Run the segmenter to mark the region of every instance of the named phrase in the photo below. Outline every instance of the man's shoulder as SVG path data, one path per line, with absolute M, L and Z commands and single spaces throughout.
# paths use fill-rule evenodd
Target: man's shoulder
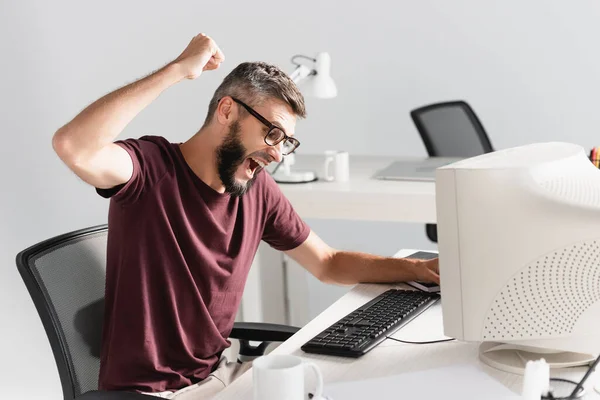
M 121 143 L 128 147 L 135 149 L 146 157 L 155 158 L 170 159 L 174 158 L 178 144 L 172 143 L 162 136 L 150 135 L 145 135 L 138 138 L 132 138 L 116 141 Z
M 151 143 L 157 146 L 169 148 L 173 146 L 174 144 L 167 140 L 165 137 L 156 135 L 144 135 L 136 139 L 132 139 L 139 142 L 144 142 Z
M 176 166 L 180 163 L 181 156 L 178 150 L 178 144 L 169 142 L 167 139 L 161 136 L 149 135 L 145 135 L 138 138 L 131 138 L 116 142 L 129 152 L 135 164 L 139 164 L 138 169 L 148 172 L 152 172 L 158 180 L 167 173 L 173 174 L 176 170 Z

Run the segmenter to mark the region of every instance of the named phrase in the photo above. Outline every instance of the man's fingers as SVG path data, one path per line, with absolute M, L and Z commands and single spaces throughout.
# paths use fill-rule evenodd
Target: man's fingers
M 439 259 L 437 258 L 430 261 L 430 263 L 429 268 L 430 266 L 430 270 L 434 271 L 437 274 L 439 274 Z
M 212 70 L 216 69 L 220 66 L 220 62 L 211 57 L 211 58 L 204 67 L 203 70 Z
M 433 266 L 432 271 L 435 277 L 435 282 L 439 284 L 440 284 L 439 269 L 439 258 L 437 258 L 431 261 L 433 261 Z
M 213 40 L 211 40 L 212 51 L 212 55 L 210 59 L 204 67 L 203 70 L 212 70 L 217 69 L 224 60 L 225 57 L 223 53 Z
M 215 43 L 214 48 L 215 46 L 212 58 L 218 63 L 220 63 L 224 61 L 225 57 L 223 53 L 219 47 L 218 47 Z
M 439 270 L 439 263 L 437 257 L 436 259 L 428 260 L 427 263 L 426 268 L 428 271 L 428 276 L 431 281 L 436 283 L 438 284 L 440 283 Z
M 429 270 L 427 274 L 426 273 L 426 278 L 428 281 L 440 284 L 440 278 L 438 274 L 437 274 L 433 271 Z
M 217 69 L 219 66 L 219 64 L 212 64 L 208 63 L 203 69 L 203 71 L 208 71 Z

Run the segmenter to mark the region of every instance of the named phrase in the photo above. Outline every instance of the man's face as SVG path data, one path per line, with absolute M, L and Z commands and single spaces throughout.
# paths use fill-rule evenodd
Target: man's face
M 217 167 L 219 176 L 225 187 L 225 191 L 234 196 L 240 196 L 246 193 L 251 186 L 259 173 L 271 162 L 281 162 L 282 143 L 272 147 L 266 144 L 264 139 L 269 128 L 253 116 L 246 112 L 244 118 L 237 118 L 230 124 L 228 133 L 221 144 L 217 149 Z M 260 105 L 253 108 L 270 122 L 284 130 L 289 137 L 294 133 L 296 119 L 290 107 L 282 102 L 269 100 Z M 234 103 L 232 107 L 237 107 L 236 115 L 239 115 L 242 106 Z

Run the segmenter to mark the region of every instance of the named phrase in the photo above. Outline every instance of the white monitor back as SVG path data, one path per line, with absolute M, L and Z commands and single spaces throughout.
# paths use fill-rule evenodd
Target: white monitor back
M 540 143 L 490 153 L 463 160 L 438 169 L 436 173 L 436 197 L 442 304 L 445 334 L 461 340 L 504 342 L 549 349 L 598 353 L 600 346 L 600 171 L 592 165 L 581 146 L 565 143 Z

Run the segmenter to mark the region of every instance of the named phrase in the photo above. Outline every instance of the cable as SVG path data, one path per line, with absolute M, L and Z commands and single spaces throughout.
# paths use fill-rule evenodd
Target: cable
M 550 378 L 550 381 L 555 381 L 568 383 L 572 384 L 576 386 L 578 383 L 574 381 L 566 379 L 560 378 Z
M 396 339 L 392 337 L 386 336 L 386 338 L 391 340 L 403 343 L 410 344 L 431 344 L 445 342 L 454 341 L 457 339 L 451 338 L 452 339 L 447 339 L 431 341 L 419 342 L 407 341 Z
M 600 361 L 600 356 L 598 356 L 594 362 L 590 365 L 584 376 L 577 385 L 570 397 L 576 397 L 581 389 L 583 389 L 583 385 L 584 383 L 593 372 L 597 366 Z
M 547 396 L 542 397 L 542 399 L 549 400 L 571 400 L 580 398 L 583 391 L 584 390 L 583 385 L 588 378 L 593 372 L 600 361 L 600 355 L 588 368 L 588 369 L 582 378 L 579 382 L 575 382 L 567 379 L 557 378 L 551 378 L 550 381 L 565 382 L 565 383 L 574 384 L 575 388 L 571 394 L 566 397 L 554 397 L 550 391 Z
M 583 387 L 581 387 L 577 388 L 578 384 L 577 382 L 571 380 L 559 378 L 550 378 L 550 381 L 568 383 L 573 385 L 577 387 L 576 388 L 573 393 L 570 394 L 565 397 L 556 397 L 551 393 L 553 392 L 548 392 L 547 396 L 542 396 L 542 399 L 547 400 L 570 400 L 579 398 L 579 394 L 583 391 Z M 576 391 L 577 393 L 574 392 Z
M 275 173 L 279 168 L 282 165 L 283 161 L 283 160 L 279 162 L 273 170 L 273 171 L 270 172 L 271 175 L 275 174 Z

